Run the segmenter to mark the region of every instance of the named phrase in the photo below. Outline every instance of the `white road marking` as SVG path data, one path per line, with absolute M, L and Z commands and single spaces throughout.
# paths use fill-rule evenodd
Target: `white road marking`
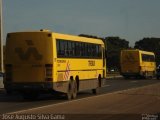
M 88 100 L 88 99 L 100 97 L 113 94 L 119 94 L 121 92 L 125 92 L 129 90 L 135 90 L 144 88 L 155 85 L 153 84 L 151 85 L 144 86 L 142 87 L 132 88 L 124 90 L 122 90 L 110 93 L 103 94 L 94 96 L 86 97 L 87 98 L 76 99 L 71 101 L 67 101 L 59 103 L 48 105 L 34 108 L 30 108 L 25 110 L 22 110 L 14 112 L 6 113 L 7 114 L 16 114 L 20 113 L 24 112 L 22 113 L 32 110 L 36 110 L 44 108 L 57 106 L 65 104 L 79 101 L 84 100 Z

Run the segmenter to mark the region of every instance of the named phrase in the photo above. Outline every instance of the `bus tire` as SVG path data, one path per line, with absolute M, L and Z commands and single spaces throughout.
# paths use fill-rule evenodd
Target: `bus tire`
M 77 83 L 78 82 L 74 81 L 72 83 L 72 90 L 73 94 L 72 92 L 72 97 L 74 100 L 77 96 Z
M 67 100 L 71 100 L 72 98 L 72 94 L 73 92 L 72 87 L 73 89 L 72 84 L 72 83 L 73 82 L 69 81 L 67 91 L 66 96 Z

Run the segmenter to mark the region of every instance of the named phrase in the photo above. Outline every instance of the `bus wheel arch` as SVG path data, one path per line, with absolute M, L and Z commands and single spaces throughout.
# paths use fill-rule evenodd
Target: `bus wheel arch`
M 72 86 L 72 99 L 75 99 L 77 96 L 78 89 L 77 85 L 78 87 L 77 83 L 77 79 L 75 79 L 74 81 L 73 79 Z
M 71 76 L 68 82 L 66 96 L 67 100 L 71 100 L 72 98 L 72 87 L 73 77 Z
M 67 91 L 66 95 L 68 100 L 75 99 L 77 96 L 77 84 L 76 80 L 74 80 L 73 76 L 71 76 L 69 81 L 68 84 Z

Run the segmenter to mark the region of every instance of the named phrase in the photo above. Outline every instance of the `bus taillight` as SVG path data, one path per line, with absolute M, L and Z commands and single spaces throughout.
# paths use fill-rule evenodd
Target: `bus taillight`
M 45 67 L 45 71 L 46 81 L 52 81 L 53 80 L 52 75 L 53 77 L 53 65 L 51 64 L 46 64 Z

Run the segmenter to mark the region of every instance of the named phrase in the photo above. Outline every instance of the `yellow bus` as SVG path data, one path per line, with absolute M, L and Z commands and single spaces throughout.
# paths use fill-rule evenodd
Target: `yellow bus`
M 46 30 L 39 30 L 41 31 L 27 32 L 22 32 L 8 33 L 6 43 L 6 52 L 5 71 L 6 73 L 4 83 L 5 88 L 8 93 L 12 91 L 18 91 L 23 93 L 25 97 L 33 98 L 37 96 L 40 91 L 45 91 L 49 92 L 54 93 L 58 92 L 65 93 L 68 99 L 72 99 L 76 98 L 78 90 L 79 91 L 90 89 L 92 89 L 93 94 L 97 94 L 98 88 L 102 86 L 102 79 L 106 77 L 105 47 L 103 41 L 99 39 L 88 38 L 57 33 Z
M 120 61 L 121 67 L 121 76 L 122 74 L 125 78 L 134 77 L 142 77 L 144 78 L 151 77 L 155 76 L 156 72 L 156 71 L 155 54 L 153 52 L 149 52 L 136 49 L 132 49 L 134 50 L 122 50 L 121 53 L 121 63 Z

